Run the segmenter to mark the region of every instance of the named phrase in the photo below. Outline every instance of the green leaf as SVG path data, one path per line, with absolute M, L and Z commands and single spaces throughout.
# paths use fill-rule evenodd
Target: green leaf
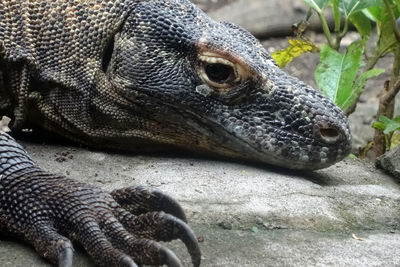
M 362 12 L 367 15 L 368 18 L 377 23 L 381 23 L 389 18 L 388 13 L 386 7 L 382 1 L 380 5 L 377 5 L 369 7 L 363 10 Z M 396 11 L 395 14 L 396 16 Z
M 400 124 L 400 115 L 395 117 L 392 119 L 392 120 L 396 122 L 399 122 Z
M 366 43 L 362 41 L 356 41 L 349 46 L 346 53 L 342 54 L 331 48 L 327 45 L 324 45 L 321 50 L 320 57 L 320 63 L 315 72 L 315 78 L 318 85 L 324 95 L 336 103 L 340 108 L 352 94 L 353 82 L 355 81 L 360 65 L 361 57 Z
M 361 12 L 357 12 L 350 16 L 350 20 L 352 23 L 356 28 L 360 34 L 362 38 L 367 38 L 370 36 L 371 30 L 371 23 L 370 21 L 365 14 Z
M 377 68 L 375 68 L 363 73 L 357 78 L 352 87 L 351 94 L 349 94 L 340 107 L 344 110 L 347 111 L 354 103 L 362 92 L 365 86 L 368 79 L 374 77 L 378 76 L 386 71 L 383 69 Z
M 384 8 L 383 4 L 382 6 L 373 6 L 363 10 L 362 13 L 366 15 L 369 19 L 377 23 L 381 22 L 380 21 L 381 13 Z
M 346 19 L 352 15 L 367 8 L 374 6 L 382 6 L 384 1 L 380 0 L 339 0 L 339 9 L 341 13 Z
M 272 55 L 271 55 L 277 63 L 280 68 L 284 67 L 291 62 L 294 58 L 298 57 L 302 54 L 307 52 L 311 52 L 317 50 L 317 47 L 312 43 L 307 41 L 296 39 L 289 39 L 290 46 L 283 50 L 280 50 L 272 53 Z
M 374 128 L 378 130 L 383 131 L 386 129 L 386 125 L 383 123 L 379 121 L 375 122 L 374 122 L 372 126 Z
M 378 15 L 377 20 L 377 25 L 379 36 L 379 37 L 376 49 L 382 56 L 394 51 L 399 44 L 396 39 L 391 19 L 388 13 L 385 8 L 383 9 L 382 9 Z
M 311 8 L 315 10 L 319 13 L 321 13 L 324 8 L 326 8 L 329 3 L 329 0 L 302 0 L 303 2 Z
M 400 12 L 400 0 L 395 0 L 395 5 L 397 8 L 397 14 L 399 14 Z
M 350 153 L 348 157 L 351 159 L 358 159 L 357 156 L 351 153 L 351 155 Z
M 393 120 L 383 115 L 381 115 L 379 119 L 379 122 L 383 123 L 385 125 L 384 134 L 387 135 L 391 133 L 392 133 L 400 128 L 400 121 L 398 117 L 397 117 L 394 119 Z
M 398 131 L 395 131 L 392 136 L 390 142 L 390 150 L 391 150 L 398 146 L 399 144 L 400 146 L 400 135 Z
M 394 51 L 397 42 L 395 37 L 394 32 L 392 25 L 391 19 L 385 5 L 384 5 L 382 0 L 382 4 L 379 6 L 373 6 L 366 9 L 362 12 L 370 19 L 377 23 L 378 40 L 377 47 L 376 49 L 377 53 L 383 56 L 390 52 Z M 400 16 L 400 1 L 396 0 L 396 2 L 392 1 L 390 4 L 396 18 Z

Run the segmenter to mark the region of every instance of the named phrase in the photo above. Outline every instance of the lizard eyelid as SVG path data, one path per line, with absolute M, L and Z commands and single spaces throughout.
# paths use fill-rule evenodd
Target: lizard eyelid
M 228 60 L 217 55 L 204 54 L 199 56 L 200 67 L 199 72 L 201 78 L 206 84 L 214 89 L 222 92 L 226 92 L 230 90 L 230 88 L 244 81 L 246 77 L 244 69 L 240 64 L 234 63 Z

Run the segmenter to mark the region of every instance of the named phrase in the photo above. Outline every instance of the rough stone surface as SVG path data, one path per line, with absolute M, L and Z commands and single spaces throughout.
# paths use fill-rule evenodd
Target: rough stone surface
M 376 166 L 384 170 L 400 181 L 400 147 L 398 146 L 383 155 L 377 158 L 376 162 Z
M 109 190 L 134 184 L 139 184 L 157 187 L 175 197 L 185 208 L 191 225 L 200 239 L 204 239 L 201 245 L 204 256 L 202 266 L 291 266 L 296 265 L 311 266 L 398 266 L 400 262 L 398 247 L 400 240 L 400 187 L 393 179 L 370 166 L 354 160 L 347 160 L 324 170 L 303 173 L 261 166 L 190 157 L 180 158 L 155 155 L 122 155 L 92 151 L 69 146 L 32 143 L 22 142 L 36 161 L 48 170 L 97 185 Z M 0 237 L 0 266 L 48 266 L 30 247 L 14 240 Z M 79 247 L 74 266 L 91 266 L 91 262 Z M 177 242 L 171 246 L 183 259 L 188 259 L 187 251 Z

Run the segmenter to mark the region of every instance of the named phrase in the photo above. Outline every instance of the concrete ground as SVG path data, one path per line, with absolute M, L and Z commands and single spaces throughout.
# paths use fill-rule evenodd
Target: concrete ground
M 246 164 L 186 157 L 182 158 L 162 156 L 125 155 L 99 152 L 70 146 L 33 143 L 21 142 L 37 162 L 47 170 L 100 186 L 106 190 L 133 185 L 146 185 L 159 188 L 176 198 L 182 205 L 187 213 L 189 222 L 196 234 L 204 240 L 201 244 L 204 266 L 400 266 L 400 186 L 393 179 L 372 167 L 350 159 L 323 170 L 312 172 L 289 171 L 266 166 L 253 166 Z M 32 248 L 15 240 L 0 237 L 0 266 L 49 266 L 46 262 L 37 256 Z M 93 266 L 83 250 L 78 248 L 74 266 Z M 175 242 L 169 245 L 189 267 L 188 256 L 182 244 Z

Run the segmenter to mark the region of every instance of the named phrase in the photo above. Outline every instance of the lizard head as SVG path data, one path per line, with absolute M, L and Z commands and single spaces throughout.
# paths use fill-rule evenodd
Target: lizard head
M 316 169 L 328 166 L 344 158 L 350 152 L 351 136 L 347 119 L 343 112 L 329 100 L 302 82 L 288 75 L 280 69 L 262 45 L 247 31 L 228 22 L 215 22 L 187 1 L 141 1 L 135 7 L 135 11 L 130 14 L 119 32 L 115 37 L 111 59 L 106 69 L 106 73 L 118 93 L 137 107 L 134 116 L 146 122 L 142 128 L 145 133 L 143 138 L 151 140 L 156 144 L 170 144 L 193 151 L 213 153 L 226 156 L 254 160 L 296 169 Z

